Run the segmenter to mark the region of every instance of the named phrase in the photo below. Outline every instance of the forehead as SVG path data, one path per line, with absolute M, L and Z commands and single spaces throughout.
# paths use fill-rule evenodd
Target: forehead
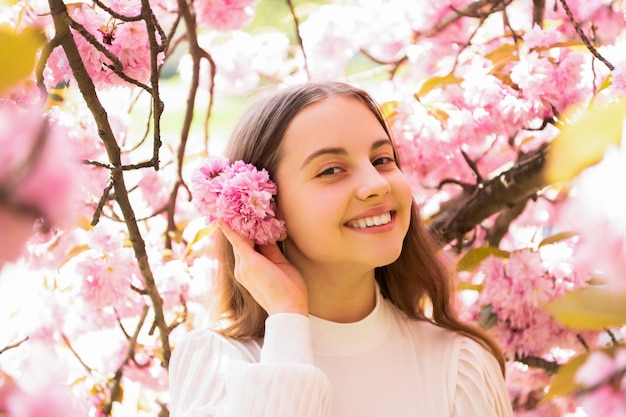
M 332 96 L 309 105 L 299 112 L 290 123 L 283 137 L 281 145 L 283 159 L 299 156 L 304 157 L 310 152 L 320 148 L 329 147 L 344 147 L 348 149 L 355 146 L 362 145 L 369 147 L 372 142 L 388 137 L 383 127 L 374 113 L 362 102 L 356 98 L 340 96 Z

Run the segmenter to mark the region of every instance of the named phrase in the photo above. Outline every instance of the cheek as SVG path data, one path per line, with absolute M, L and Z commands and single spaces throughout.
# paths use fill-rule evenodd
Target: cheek
M 395 180 L 394 187 L 394 191 L 403 207 L 409 206 L 409 209 L 413 202 L 413 190 L 407 177 L 400 172 L 398 176 Z

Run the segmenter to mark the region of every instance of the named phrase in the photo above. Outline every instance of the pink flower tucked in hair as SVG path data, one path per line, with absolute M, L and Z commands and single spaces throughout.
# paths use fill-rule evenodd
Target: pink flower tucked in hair
M 270 179 L 269 174 L 265 169 L 259 170 L 251 164 L 247 164 L 240 160 L 230 164 L 226 158 L 220 157 L 209 157 L 202 162 L 192 175 L 192 192 L 195 205 L 200 213 L 205 215 L 210 225 L 221 220 L 243 235 L 259 244 L 263 245 L 276 242 L 285 231 L 284 221 L 275 218 L 276 203 L 273 197 L 277 191 L 276 184 Z

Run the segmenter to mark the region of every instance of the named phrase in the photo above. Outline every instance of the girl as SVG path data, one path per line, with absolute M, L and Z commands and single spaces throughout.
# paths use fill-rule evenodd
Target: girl
M 459 322 L 452 309 L 452 282 L 421 220 L 408 182 L 398 165 L 396 149 L 379 108 L 367 93 L 344 83 L 310 83 L 283 90 L 252 107 L 240 121 L 226 151 L 226 157 L 267 169 L 278 187 L 276 217 L 285 221 L 287 231 L 278 244 L 259 246 L 222 224 L 220 271 L 218 296 L 225 327 L 218 330 L 194 329 L 176 346 L 170 365 L 171 416 L 364 417 L 384 416 L 405 417 L 512 417 L 503 377 L 504 361 L 497 345 L 480 331 Z

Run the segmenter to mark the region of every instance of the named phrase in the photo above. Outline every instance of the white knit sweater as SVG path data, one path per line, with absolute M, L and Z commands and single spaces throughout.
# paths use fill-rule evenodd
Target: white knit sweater
M 295 314 L 276 314 L 266 320 L 266 338 L 244 343 L 227 339 L 209 330 L 195 330 L 186 335 L 174 350 L 170 365 L 170 411 L 172 417 L 396 417 L 509 417 L 513 415 L 502 375 L 495 358 L 475 341 L 425 322 L 410 319 L 378 293 L 375 309 L 364 319 L 355 323 L 341 324 Z

